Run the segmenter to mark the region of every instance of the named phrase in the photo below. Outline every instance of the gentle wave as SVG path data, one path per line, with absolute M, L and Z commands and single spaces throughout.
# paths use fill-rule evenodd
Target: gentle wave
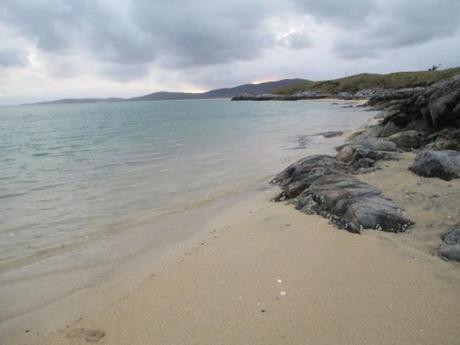
M 129 233 L 129 226 L 143 219 L 151 220 L 153 216 L 172 214 L 210 203 L 255 183 L 265 176 L 275 173 L 289 161 L 307 153 L 332 151 L 336 139 L 325 140 L 311 135 L 324 130 L 342 130 L 359 125 L 373 114 L 352 108 L 344 109 L 331 106 L 329 102 L 230 102 L 226 100 L 211 101 L 155 102 L 133 102 L 100 104 L 12 107 L 0 109 L 2 124 L 0 140 L 0 155 L 2 159 L 0 206 L 2 210 L 0 217 L 0 261 L 29 263 L 40 258 L 38 254 L 47 248 L 57 248 L 64 243 L 75 243 L 88 236 L 122 230 Z

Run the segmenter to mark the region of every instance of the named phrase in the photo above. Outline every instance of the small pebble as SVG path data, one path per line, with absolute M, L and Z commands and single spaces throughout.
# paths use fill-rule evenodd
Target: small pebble
M 261 313 L 265 313 L 267 311 L 263 309 L 262 308 Z
M 277 279 L 277 283 L 282 283 L 282 280 L 281 279 Z
M 286 296 L 286 291 L 281 291 L 280 294 L 280 296 Z

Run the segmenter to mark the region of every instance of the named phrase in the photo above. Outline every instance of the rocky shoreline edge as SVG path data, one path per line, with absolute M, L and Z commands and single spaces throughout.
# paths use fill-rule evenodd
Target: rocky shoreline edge
M 414 224 L 409 215 L 379 189 L 358 179 L 356 175 L 368 173 L 380 168 L 376 163 L 382 160 L 398 160 L 402 152 L 413 151 L 417 154 L 410 170 L 415 174 L 428 178 L 439 178 L 447 181 L 460 177 L 460 74 L 452 78 L 438 82 L 430 86 L 396 90 L 381 90 L 372 94 L 367 91 L 352 95 L 339 95 L 307 94 L 287 96 L 267 95 L 234 97 L 234 100 L 286 100 L 328 98 L 354 99 L 368 98 L 366 105 L 380 111 L 376 118 L 376 123 L 354 134 L 347 143 L 337 148 L 337 156 L 318 155 L 308 156 L 290 165 L 270 182 L 279 186 L 282 191 L 272 200 L 277 201 L 290 200 L 297 209 L 308 214 L 317 214 L 327 218 L 338 227 L 354 233 L 360 233 L 366 229 L 373 229 L 392 232 L 404 232 Z M 437 253 L 442 259 L 460 262 L 460 223 L 446 230 L 441 237 Z

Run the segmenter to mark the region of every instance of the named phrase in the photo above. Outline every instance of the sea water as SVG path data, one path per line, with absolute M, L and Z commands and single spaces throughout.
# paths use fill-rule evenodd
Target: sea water
M 20 269 L 54 255 L 60 255 L 73 245 L 98 234 L 110 235 L 111 231 L 124 231 L 128 236 L 130 223 L 147 216 L 178 212 L 204 200 L 211 202 L 220 196 L 237 191 L 262 180 L 265 184 L 270 177 L 296 158 L 309 153 L 332 153 L 335 140 L 312 135 L 325 130 L 347 130 L 363 124 L 371 115 L 359 108 L 344 107 L 344 102 L 334 103 L 330 101 L 262 102 L 234 102 L 223 100 L 203 100 L 14 106 L 0 108 L 0 273 Z

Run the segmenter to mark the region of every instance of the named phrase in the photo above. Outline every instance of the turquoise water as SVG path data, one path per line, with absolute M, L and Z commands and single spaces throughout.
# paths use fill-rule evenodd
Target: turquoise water
M 31 257 L 62 244 L 67 244 L 98 232 L 108 232 L 148 214 L 159 214 L 192 205 L 200 200 L 211 200 L 227 192 L 238 190 L 274 173 L 295 158 L 307 153 L 331 151 L 334 140 L 310 135 L 320 131 L 353 128 L 365 122 L 370 114 L 356 108 L 343 108 L 328 101 L 270 102 L 231 102 L 227 100 L 194 100 L 187 101 L 137 102 L 0 107 L 0 260 L 5 264 Z

